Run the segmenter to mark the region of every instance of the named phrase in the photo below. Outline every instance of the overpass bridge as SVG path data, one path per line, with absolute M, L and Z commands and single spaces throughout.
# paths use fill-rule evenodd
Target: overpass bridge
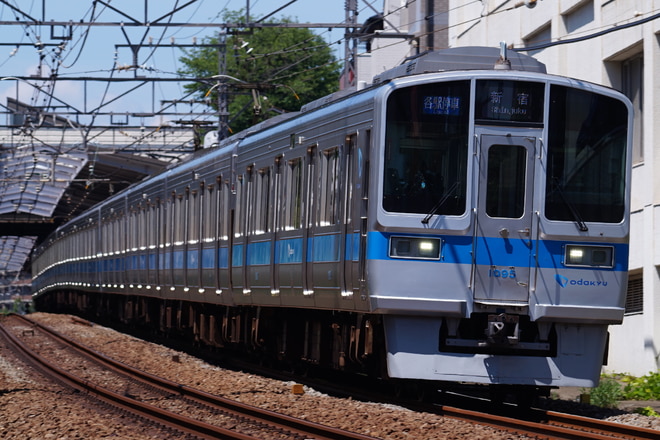
M 201 135 L 198 127 L 182 125 L 139 126 L 78 127 L 68 119 L 57 117 L 42 117 L 38 124 L 25 119 L 16 120 L 13 113 L 4 127 L 0 127 L 0 291 L 6 290 L 20 279 L 26 279 L 25 271 L 29 269 L 29 256 L 34 246 L 63 223 L 124 188 L 179 161 L 199 147 Z

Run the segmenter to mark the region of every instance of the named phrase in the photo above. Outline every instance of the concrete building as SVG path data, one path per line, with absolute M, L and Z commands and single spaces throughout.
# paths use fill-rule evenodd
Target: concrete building
M 657 371 L 660 364 L 660 316 L 660 155 L 656 155 L 654 146 L 660 143 L 660 26 L 660 0 L 483 0 L 479 1 L 449 0 L 448 5 L 448 46 L 497 46 L 503 40 L 513 50 L 530 54 L 546 64 L 549 73 L 573 77 L 619 89 L 630 97 L 636 108 L 635 120 L 630 263 L 630 276 L 624 325 L 610 327 L 610 344 L 607 371 L 641 375 Z

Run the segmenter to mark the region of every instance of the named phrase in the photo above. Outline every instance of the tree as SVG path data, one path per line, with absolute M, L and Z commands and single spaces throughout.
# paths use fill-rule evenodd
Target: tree
M 298 111 L 302 105 L 336 91 L 339 85 L 340 67 L 330 48 L 320 36 L 305 28 L 264 27 L 253 29 L 249 35 L 231 35 L 226 37 L 226 72 L 219 72 L 218 47 L 202 47 L 188 51 L 180 60 L 187 66 L 178 73 L 189 76 L 206 78 L 223 73 L 222 81 L 227 84 L 228 96 L 229 127 L 232 132 L 240 131 L 259 121 L 283 112 Z M 217 110 L 217 96 L 218 88 L 208 83 L 196 82 L 185 86 L 190 91 L 194 91 L 199 98 L 207 97 L 211 106 Z M 225 13 L 224 22 L 240 22 L 242 11 Z M 218 35 L 204 39 L 204 44 L 218 45 L 220 39 Z M 255 113 L 255 98 L 261 106 L 261 110 Z M 292 23 L 291 19 L 283 18 L 278 23 Z

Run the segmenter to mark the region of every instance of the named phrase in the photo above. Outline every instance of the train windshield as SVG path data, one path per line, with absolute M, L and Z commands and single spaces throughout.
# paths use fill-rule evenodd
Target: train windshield
M 465 202 L 470 104 L 470 82 L 465 80 L 414 86 L 393 91 L 387 101 L 383 201 L 385 211 L 427 214 L 431 212 L 438 215 L 459 215 L 465 212 Z
M 627 126 L 628 115 L 626 106 L 620 101 L 613 98 L 563 86 L 553 85 L 550 91 L 548 158 L 546 185 L 545 216 L 550 220 L 569 221 L 575 222 L 584 230 L 586 222 L 620 223 L 624 217 Z

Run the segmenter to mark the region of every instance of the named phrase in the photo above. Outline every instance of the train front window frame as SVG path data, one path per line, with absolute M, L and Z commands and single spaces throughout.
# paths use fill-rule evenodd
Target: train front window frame
M 441 215 L 462 216 L 466 210 L 466 198 L 471 99 L 471 80 L 458 80 L 423 84 L 395 89 L 387 99 L 382 207 L 386 212 L 397 213 L 429 214 L 442 199 L 442 205 L 435 209 L 435 214 Z
M 613 97 L 554 84 L 550 88 L 550 103 L 549 107 L 547 171 L 545 189 L 546 193 L 544 211 L 545 217 L 550 220 L 575 222 L 582 228 L 586 228 L 585 222 L 595 222 L 617 224 L 625 219 L 625 196 L 627 149 L 627 132 L 628 112 L 624 103 Z

